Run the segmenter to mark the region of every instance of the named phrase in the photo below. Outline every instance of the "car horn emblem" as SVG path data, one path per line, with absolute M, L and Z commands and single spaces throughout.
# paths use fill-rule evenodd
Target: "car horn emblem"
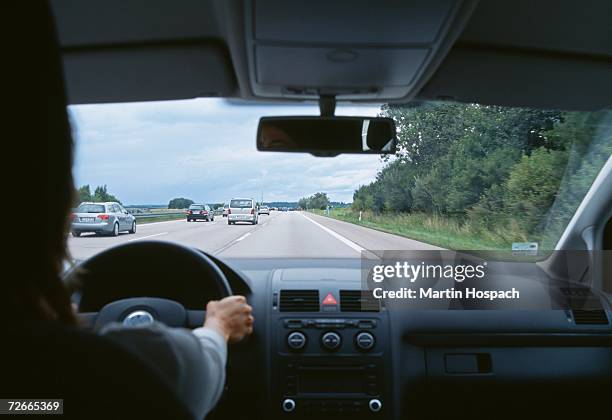
M 138 326 L 150 324 L 154 323 L 154 318 L 152 314 L 144 310 L 140 310 L 129 313 L 124 319 L 122 324 L 125 326 Z

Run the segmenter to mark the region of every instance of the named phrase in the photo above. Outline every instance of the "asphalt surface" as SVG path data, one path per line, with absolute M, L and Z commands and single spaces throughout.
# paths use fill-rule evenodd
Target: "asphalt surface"
M 272 212 L 270 216 L 260 215 L 258 225 L 242 224 L 228 225 L 225 217 L 217 216 L 213 222 L 177 220 L 138 225 L 136 234 L 121 233 L 118 237 L 97 236 L 92 234 L 85 234 L 79 238 L 69 237 L 68 245 L 71 256 L 77 260 L 85 259 L 106 249 L 123 243 L 142 240 L 160 240 L 174 242 L 197 248 L 221 257 L 240 258 L 359 258 L 363 250 L 424 250 L 441 249 L 431 245 L 364 227 L 304 212 Z

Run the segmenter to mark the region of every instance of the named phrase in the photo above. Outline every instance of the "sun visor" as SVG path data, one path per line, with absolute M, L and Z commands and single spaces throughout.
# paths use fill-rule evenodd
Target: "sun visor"
M 204 43 L 197 43 L 166 45 L 142 45 L 92 48 L 66 48 L 62 52 L 69 104 L 173 100 L 217 96 L 233 96 L 237 89 L 233 68 L 230 62 L 226 47 L 219 43 Z

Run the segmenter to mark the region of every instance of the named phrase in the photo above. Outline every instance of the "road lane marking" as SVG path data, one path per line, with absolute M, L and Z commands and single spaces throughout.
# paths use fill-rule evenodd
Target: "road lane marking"
M 348 239 L 344 237 L 332 230 L 319 223 L 308 217 L 302 213 L 298 213 L 303 217 L 325 231 L 331 235 L 356 251 L 360 253 L 365 250 L 365 249 Z
M 234 241 L 237 242 L 241 241 L 247 237 L 252 233 L 250 232 L 248 232 L 239 238 Z
M 147 223 L 147 222 L 140 223 L 139 224 L 138 219 L 136 219 L 138 228 L 141 228 L 152 225 L 155 225 L 167 223 L 179 223 L 184 221 L 185 219 L 168 220 L 164 221 L 152 222 Z
M 169 232 L 161 232 L 163 233 L 159 233 L 145 236 L 132 239 L 128 240 L 127 242 L 135 241 L 148 238 L 154 237 L 167 234 Z

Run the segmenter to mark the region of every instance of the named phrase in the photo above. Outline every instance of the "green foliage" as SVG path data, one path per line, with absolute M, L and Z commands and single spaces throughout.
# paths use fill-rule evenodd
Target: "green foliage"
M 90 187 L 89 185 L 84 185 L 77 190 L 77 205 L 82 202 L 92 201 L 92 197 Z
M 80 187 L 77 191 L 77 195 L 76 199 L 77 201 L 77 205 L 82 202 L 117 202 L 121 204 L 121 201 L 116 197 L 108 192 L 107 185 L 99 186 L 96 187 L 93 194 L 91 192 L 90 185 L 85 185 Z
M 504 201 L 505 211 L 514 214 L 520 215 L 519 224 L 525 232 L 533 232 L 536 227 L 544 218 L 556 196 L 567 159 L 567 152 L 561 151 L 547 150 L 543 148 L 538 148 L 529 156 L 523 155 L 520 162 L 516 164 L 505 184 L 505 193 Z
M 330 206 L 330 201 L 326 193 L 322 192 L 318 192 L 311 196 L 302 198 L 298 201 L 298 207 L 305 209 L 319 209 L 324 210 L 329 204 Z
M 587 113 L 551 111 L 466 104 L 443 104 L 427 103 L 415 105 L 384 105 L 382 115 L 394 118 L 398 130 L 398 153 L 389 159 L 373 183 L 359 187 L 354 193 L 352 209 L 356 211 L 370 211 L 374 214 L 416 213 L 449 219 L 466 231 L 488 237 L 492 242 L 509 244 L 514 241 L 541 240 L 548 246 L 554 245 L 601 168 L 612 152 L 611 112 Z
M 102 202 L 117 202 L 121 204 L 121 201 L 113 195 L 109 193 L 107 189 L 107 185 L 102 185 L 104 186 L 98 186 L 95 190 L 93 196 L 93 200 L 91 201 Z
M 170 199 L 168 206 L 169 209 L 185 209 L 189 207 L 190 205 L 194 203 L 194 201 L 190 199 L 182 198 L 175 198 L 171 200 Z

